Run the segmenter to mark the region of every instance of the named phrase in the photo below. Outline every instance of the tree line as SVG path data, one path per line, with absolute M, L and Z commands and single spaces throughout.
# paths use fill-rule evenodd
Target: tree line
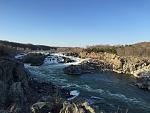
M 113 46 L 107 45 L 103 45 L 89 46 L 85 49 L 83 50 L 89 53 L 94 52 L 96 53 L 101 52 L 106 52 L 116 54 L 120 56 L 133 56 L 146 57 L 150 57 L 150 42 L 141 42 L 143 43 L 139 43 L 130 45 L 123 45 Z
M 1 40 L 0 42 L 0 46 L 4 46 L 13 48 L 17 50 L 46 50 L 57 49 L 57 47 L 52 47 L 43 45 L 39 45 L 27 44 L 18 43 L 14 42 L 4 41 Z

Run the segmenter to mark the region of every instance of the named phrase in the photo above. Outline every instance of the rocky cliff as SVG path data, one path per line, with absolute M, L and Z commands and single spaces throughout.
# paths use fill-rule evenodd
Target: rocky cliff
M 20 112 L 24 113 L 24 111 L 29 111 L 29 108 L 25 106 L 28 106 L 28 102 L 27 96 L 31 93 L 29 88 L 28 81 L 28 72 L 25 70 L 24 69 L 23 64 L 20 64 L 19 62 L 12 60 L 8 58 L 0 58 L 0 85 L 1 89 L 0 94 L 0 109 L 9 109 L 10 112 L 14 112 L 18 113 Z
M 120 73 L 132 74 L 137 77 L 140 76 L 141 73 L 146 71 L 150 71 L 150 59 L 146 58 L 134 57 L 121 57 L 115 54 L 105 53 L 91 53 L 81 52 L 80 54 L 81 58 L 91 58 L 91 61 L 94 62 L 103 62 L 105 66 L 106 65 L 111 65 L 108 67 L 112 69 L 110 70 Z

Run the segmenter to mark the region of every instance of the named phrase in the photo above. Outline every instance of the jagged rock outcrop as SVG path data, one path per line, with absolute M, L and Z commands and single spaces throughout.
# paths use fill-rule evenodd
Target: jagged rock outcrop
M 139 79 L 138 78 L 136 85 L 140 88 L 150 90 L 150 79 L 148 78 L 143 77 Z
M 137 79 L 136 85 L 140 88 L 150 90 L 150 71 L 146 71 L 148 72 L 144 72 L 140 73 Z
M 109 69 L 111 69 L 111 65 L 107 64 L 106 64 L 103 62 L 95 60 L 90 59 L 87 63 L 87 61 L 83 62 L 79 65 L 71 65 L 67 67 L 64 68 L 64 73 L 70 75 L 79 75 L 87 73 L 94 73 L 100 71 L 105 71 Z
M 106 65 L 110 65 L 111 69 L 110 70 L 120 73 L 133 74 L 134 76 L 138 76 L 139 73 L 150 70 L 150 59 L 137 57 L 131 57 L 133 56 L 125 57 L 121 57 L 115 54 L 108 53 L 104 52 L 106 53 L 89 53 L 84 52 L 80 53 L 81 58 L 89 58 L 94 59 L 90 61 L 95 62 L 101 62 L 99 63 L 103 62 L 105 66 Z
M 32 112 L 33 113 L 47 113 L 51 111 L 52 110 L 52 106 L 50 102 L 38 102 L 34 104 L 33 104 L 31 108 Z
M 95 113 L 94 109 L 90 107 L 90 106 L 87 102 L 81 103 L 75 104 L 77 103 L 64 102 L 63 104 L 63 108 L 61 109 L 59 113 Z
M 14 60 L 7 58 L 0 58 L 0 86 L 2 86 L 2 90 L 0 94 L 0 108 L 2 109 L 6 109 L 6 108 L 10 110 L 10 112 L 17 113 L 23 113 L 30 110 L 26 107 L 25 107 L 27 103 L 27 99 L 26 95 L 30 93 L 29 87 L 28 84 L 28 72 L 24 69 L 23 64 Z
M 81 58 L 91 58 L 90 62 L 93 62 L 98 66 L 97 64 L 101 65 L 103 71 L 104 70 L 110 70 L 117 71 L 121 73 L 123 70 L 123 66 L 125 62 L 125 61 L 124 59 L 120 57 L 115 54 L 105 53 L 107 52 L 103 53 L 96 53 L 92 52 L 92 53 L 81 52 L 80 55 Z

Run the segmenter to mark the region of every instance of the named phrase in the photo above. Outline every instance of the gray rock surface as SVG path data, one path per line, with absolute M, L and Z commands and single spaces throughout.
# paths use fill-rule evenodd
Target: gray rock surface
M 24 58 L 23 56 L 22 62 L 25 63 L 30 63 L 32 67 L 33 66 L 39 66 L 43 64 L 44 62 L 45 56 L 42 54 L 34 53 L 31 53 L 27 54 Z

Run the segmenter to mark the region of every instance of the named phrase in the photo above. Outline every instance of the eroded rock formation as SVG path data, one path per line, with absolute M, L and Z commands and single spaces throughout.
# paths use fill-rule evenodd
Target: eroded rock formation
M 80 54 L 81 58 L 90 58 L 94 61 L 99 62 L 104 62 L 104 64 L 108 64 L 111 65 L 111 70 L 115 71 L 119 73 L 133 74 L 134 76 L 138 76 L 138 74 L 142 73 L 140 72 L 149 71 L 150 69 L 150 59 L 146 58 L 134 57 L 131 56 L 127 57 L 121 57 L 117 55 L 109 53 L 91 53 L 81 52 Z

